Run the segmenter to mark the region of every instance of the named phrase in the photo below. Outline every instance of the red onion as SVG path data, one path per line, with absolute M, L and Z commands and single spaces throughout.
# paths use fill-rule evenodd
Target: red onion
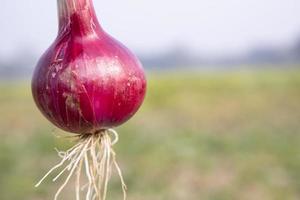
M 76 187 L 76 200 L 80 199 L 81 194 L 80 173 L 83 166 L 88 180 L 88 186 L 86 190 L 86 200 L 99 199 L 105 200 L 108 182 L 111 171 L 111 166 L 115 166 L 121 179 L 125 200 L 126 196 L 126 187 L 119 167 L 115 159 L 115 153 L 111 147 L 118 141 L 118 134 L 111 129 L 125 122 L 136 113 L 143 101 L 146 90 L 146 82 L 144 72 L 139 61 L 127 48 L 103 31 L 98 21 L 91 0 L 58 0 L 59 20 L 59 28 L 58 35 L 54 42 L 41 58 L 37 64 L 32 81 L 32 93 L 37 106 L 46 118 L 58 127 L 66 131 L 78 134 L 79 143 L 65 152 L 59 152 L 62 161 L 50 170 L 37 186 L 52 172 L 56 169 L 68 164 L 54 180 L 58 179 L 65 171 L 69 173 L 66 180 L 56 193 L 55 200 L 76 171 L 77 176 Z M 111 140 L 112 133 L 116 140 Z
M 99 130 L 114 127 L 123 123 L 133 116 L 143 102 L 146 89 L 146 83 L 144 73 L 141 65 L 137 58 L 124 46 L 107 34 L 103 30 L 99 24 L 94 11 L 91 0 L 58 0 L 59 10 L 59 30 L 57 38 L 51 46 L 44 54 L 39 61 L 34 73 L 32 81 L 32 90 L 34 99 L 38 107 L 45 116 L 55 125 L 66 131 L 82 134 L 87 133 L 93 133 Z

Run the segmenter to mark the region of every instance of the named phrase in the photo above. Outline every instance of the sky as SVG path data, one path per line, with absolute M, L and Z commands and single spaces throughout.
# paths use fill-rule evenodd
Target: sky
M 232 54 L 244 52 L 258 45 L 272 45 L 276 46 L 291 45 L 298 37 L 300 40 L 300 0 L 294 0 L 183 0 L 94 0 L 95 9 L 102 27 L 109 33 L 134 51 L 145 54 L 158 54 L 171 48 L 184 47 L 201 54 Z M 57 19 L 56 0 L 1 0 L 0 15 L 0 59 L 13 59 L 16 53 L 25 52 L 31 52 L 39 55 L 50 45 L 57 33 Z

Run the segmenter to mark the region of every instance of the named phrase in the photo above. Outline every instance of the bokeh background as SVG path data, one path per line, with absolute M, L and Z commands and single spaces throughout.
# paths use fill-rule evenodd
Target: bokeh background
M 116 147 L 120 164 L 123 169 L 128 188 L 129 200 L 234 200 L 290 200 L 300 200 L 300 0 L 212 0 L 208 1 L 198 0 L 175 1 L 171 0 L 121 0 L 94 0 L 96 11 L 101 23 L 105 30 L 131 48 L 141 59 L 147 72 L 149 84 L 148 92 L 144 105 L 133 119 L 116 130 L 120 133 L 120 141 Z M 30 90 L 30 76 L 39 57 L 55 38 L 57 30 L 56 0 L 1 0 L 0 17 L 0 200 L 50 200 L 59 185 L 48 180 L 40 189 L 33 188 L 36 181 L 58 160 L 54 147 L 64 150 L 74 144 L 66 138 L 55 137 L 66 134 L 49 123 L 38 111 L 33 102 Z M 121 190 L 117 177 L 113 176 L 108 199 L 121 199 Z M 62 199 L 74 199 L 72 187 L 66 189 Z

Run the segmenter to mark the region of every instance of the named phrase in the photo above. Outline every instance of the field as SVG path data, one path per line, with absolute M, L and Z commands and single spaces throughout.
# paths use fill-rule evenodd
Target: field
M 120 141 L 115 147 L 118 154 L 118 159 L 124 173 L 124 177 L 127 183 L 129 200 L 278 200 L 293 200 L 300 199 L 300 70 L 276 71 L 252 71 L 204 73 L 198 72 L 172 72 L 168 74 L 153 73 L 148 75 L 149 83 L 148 94 L 144 105 L 135 117 L 117 130 L 120 134 Z M 59 185 L 48 180 L 38 190 L 33 186 L 46 171 L 58 161 L 54 147 L 64 150 L 72 144 L 68 139 L 55 137 L 66 135 L 44 119 L 35 106 L 31 97 L 29 82 L 0 83 L 0 200 L 51 200 L 55 191 Z M 110 188 L 108 200 L 121 199 L 121 188 L 115 173 Z M 61 199 L 74 199 L 71 187 L 66 189 Z

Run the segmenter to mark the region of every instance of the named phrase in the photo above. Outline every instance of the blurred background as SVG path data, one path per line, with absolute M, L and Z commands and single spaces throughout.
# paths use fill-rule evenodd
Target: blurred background
M 94 0 L 95 8 L 100 21 L 104 29 L 131 49 L 139 56 L 147 72 L 149 85 L 147 97 L 143 106 L 134 118 L 116 130 L 120 133 L 120 141 L 116 147 L 119 161 L 129 188 L 128 193 L 130 200 L 233 200 L 300 199 L 300 11 L 300 1 L 296 0 L 212 0 L 208 1 L 196 0 L 177 1 L 169 0 L 128 0 L 124 1 L 112 0 Z M 41 188 L 35 189 L 34 184 L 58 160 L 54 147 L 64 150 L 74 144 L 67 139 L 54 137 L 65 134 L 52 125 L 39 113 L 32 100 L 30 88 L 30 78 L 36 63 L 40 56 L 55 38 L 57 31 L 57 13 L 55 0 L 1 0 L 0 17 L 0 148 L 0 200 L 50 200 L 58 187 L 58 183 L 53 184 L 50 178 Z M 121 199 L 120 185 L 116 176 L 113 176 L 108 199 Z M 66 189 L 63 199 L 74 199 L 71 187 Z

